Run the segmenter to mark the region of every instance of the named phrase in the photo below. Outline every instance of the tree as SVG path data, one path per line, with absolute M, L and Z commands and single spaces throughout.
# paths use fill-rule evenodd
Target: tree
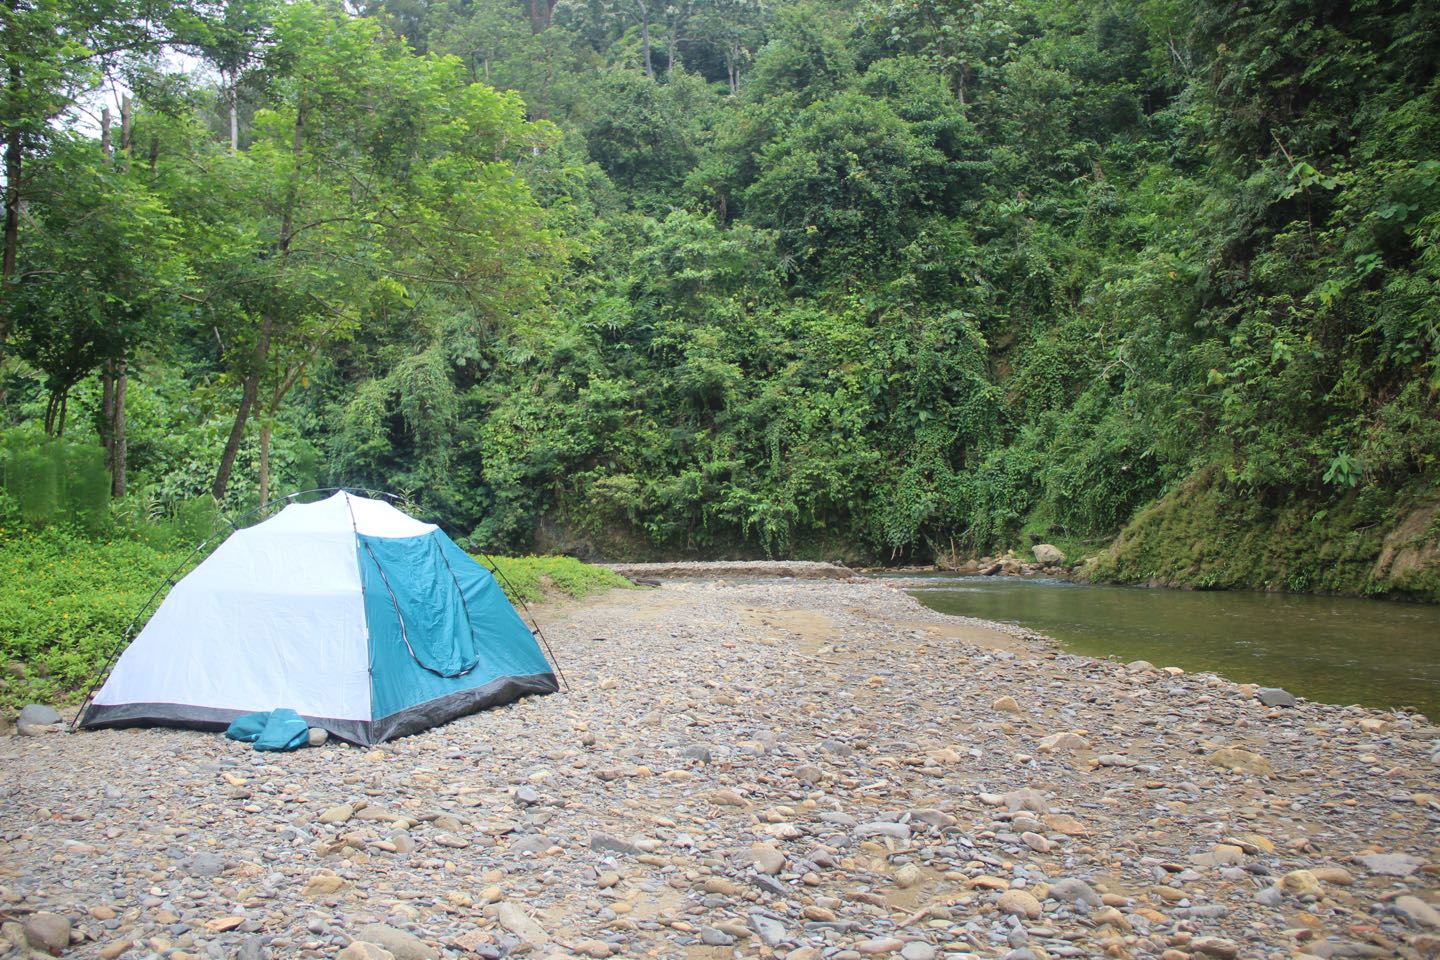
M 168 208 L 144 183 L 109 163 L 96 149 L 93 141 L 74 138 L 52 143 L 50 152 L 33 172 L 32 187 L 45 202 L 34 207 L 35 229 L 6 299 L 15 325 L 17 354 L 42 373 L 48 397 L 44 420 L 46 432 L 57 437 L 66 431 L 68 396 L 77 383 L 107 363 L 122 365 L 138 345 L 161 338 L 177 309 L 178 296 L 188 283 L 187 264 L 179 248 L 176 223 Z M 124 456 L 113 465 L 119 494 L 124 492 Z
M 739 92 L 742 72 L 751 62 L 764 37 L 764 26 L 768 12 L 762 0 L 699 0 L 693 14 L 697 21 L 693 39 L 717 50 L 724 65 L 726 82 L 732 95 Z
M 175 29 L 173 45 L 195 51 L 215 66 L 221 77 L 221 97 L 227 115 L 230 148 L 232 152 L 239 150 L 239 91 L 249 72 L 262 63 L 267 49 L 272 41 L 271 28 L 278 6 L 277 0 L 207 0 L 188 10 L 181 11 L 174 17 Z
M 960 103 L 967 103 L 978 71 L 1002 62 L 1019 37 L 1014 22 L 1018 17 L 1012 0 L 896 0 L 872 13 L 891 47 L 919 53 L 939 71 Z
M 19 261 L 21 217 L 28 183 L 27 158 L 45 151 L 64 126 L 55 122 L 75 108 L 124 58 L 154 54 L 164 40 L 164 20 L 178 6 L 143 0 L 111 0 L 82 4 L 60 0 L 3 0 L 0 4 L 0 74 L 4 74 L 0 95 L 0 137 L 4 153 L 4 215 L 3 252 L 0 256 L 0 289 L 15 276 Z M 0 304 L 0 350 L 10 329 L 9 309 Z
M 240 404 L 211 491 L 219 499 L 225 492 L 247 423 L 257 411 L 261 421 L 260 465 L 263 495 L 267 494 L 270 427 L 280 404 L 323 348 L 354 333 L 378 298 L 417 301 L 440 295 L 488 304 L 491 310 L 532 286 L 547 268 L 552 244 L 526 186 L 515 177 L 509 160 L 547 142 L 548 129 L 524 122 L 520 100 L 468 82 L 459 59 L 414 56 L 370 20 L 354 20 L 306 3 L 285 7 L 276 23 L 276 58 L 285 65 L 273 108 L 259 112 L 240 182 L 255 211 L 252 235 L 265 240 L 232 264 L 240 271 L 235 318 L 253 318 L 254 327 L 235 330 L 246 350 L 228 349 L 226 358 L 241 386 Z

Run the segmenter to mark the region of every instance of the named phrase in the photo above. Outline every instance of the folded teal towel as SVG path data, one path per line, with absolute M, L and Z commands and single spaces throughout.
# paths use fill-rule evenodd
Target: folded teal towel
M 254 744 L 254 749 L 260 751 L 292 751 L 308 743 L 308 725 L 294 710 L 282 708 L 276 710 L 242 715 L 232 722 L 226 732 L 227 738 Z

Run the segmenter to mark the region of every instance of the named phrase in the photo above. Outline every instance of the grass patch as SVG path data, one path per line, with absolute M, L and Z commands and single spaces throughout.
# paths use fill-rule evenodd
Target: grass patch
M 497 570 L 497 577 L 513 602 L 536 603 L 557 595 L 577 599 L 611 588 L 632 586 L 629 580 L 607 568 L 588 564 L 567 556 L 526 556 L 522 557 L 476 557 L 486 569 Z

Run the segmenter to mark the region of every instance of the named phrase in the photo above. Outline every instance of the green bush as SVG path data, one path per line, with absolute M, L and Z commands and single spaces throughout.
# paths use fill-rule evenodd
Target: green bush
M 10 586 L 0 594 L 0 657 L 6 664 L 0 703 L 11 705 L 34 701 L 53 701 L 81 693 L 92 683 L 122 641 L 124 631 L 154 591 L 186 556 L 187 550 L 168 546 L 161 549 L 130 539 L 91 541 L 67 530 L 50 528 L 43 532 L 0 530 L 0 574 Z
M 19 518 L 32 527 L 65 522 L 93 532 L 104 530 L 109 526 L 110 477 L 104 462 L 104 450 L 97 446 L 46 437 L 20 430 L 13 430 L 0 436 L 0 486 L 10 497 Z
M 485 556 L 476 558 L 483 566 L 497 573 L 497 578 L 513 603 L 532 603 L 551 598 L 556 593 L 576 600 L 610 588 L 631 586 L 626 578 L 604 567 L 587 564 L 570 557 L 558 556 L 493 557 Z

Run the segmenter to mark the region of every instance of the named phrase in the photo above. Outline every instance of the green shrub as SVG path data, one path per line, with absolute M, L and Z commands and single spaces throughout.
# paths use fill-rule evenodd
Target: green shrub
M 32 701 L 52 701 L 85 692 L 122 641 L 123 632 L 153 592 L 185 557 L 187 550 L 170 547 L 159 549 L 134 540 L 122 539 L 92 542 L 64 529 L 51 528 L 41 532 L 0 530 L 0 574 L 10 586 L 0 593 L 0 658 L 7 666 L 0 702 L 11 705 Z
M 580 599 L 605 589 L 630 586 L 629 580 L 607 568 L 584 563 L 574 558 L 561 556 L 492 557 L 485 556 L 476 558 L 486 568 L 497 572 L 497 578 L 513 603 L 532 603 L 551 598 L 556 593 L 569 598 Z
M 101 447 L 14 430 L 0 436 L 0 485 L 12 500 L 19 518 L 32 527 L 60 523 L 76 525 L 92 532 L 102 531 L 109 526 L 110 477 L 105 465 L 105 454 Z

